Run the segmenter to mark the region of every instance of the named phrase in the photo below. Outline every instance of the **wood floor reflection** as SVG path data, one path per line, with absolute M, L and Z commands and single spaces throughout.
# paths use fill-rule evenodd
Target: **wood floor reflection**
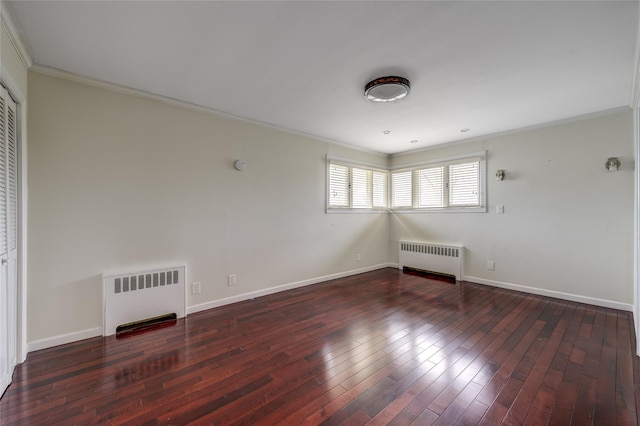
M 94 338 L 29 354 L 27 361 L 16 369 L 14 381 L 0 401 L 0 425 L 100 424 L 219 424 L 270 425 L 318 424 L 477 425 L 518 424 L 637 425 L 637 363 L 631 313 L 466 283 L 452 284 L 409 275 L 389 268 L 243 302 L 191 315 L 177 325 L 124 339 Z

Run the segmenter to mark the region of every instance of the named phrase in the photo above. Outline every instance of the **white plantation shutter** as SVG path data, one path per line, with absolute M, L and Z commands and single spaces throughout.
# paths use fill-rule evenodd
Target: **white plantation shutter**
M 443 161 L 431 162 L 419 164 L 407 169 L 391 172 L 391 209 L 405 209 L 447 211 L 460 211 L 479 212 L 486 211 L 485 188 L 486 183 L 483 177 L 486 155 L 485 151 L 454 158 Z
M 366 166 L 351 164 L 338 159 L 327 159 L 328 180 L 327 209 L 336 211 L 363 210 L 375 210 L 382 211 L 388 208 L 402 210 L 477 212 L 486 212 L 486 151 L 460 156 L 453 157 L 439 161 L 431 161 L 423 163 L 416 163 L 410 167 L 389 171 Z
M 392 195 L 392 208 L 407 207 L 412 207 L 413 203 L 412 196 L 412 170 L 399 172 L 392 173 L 391 177 Z
M 449 206 L 480 206 L 480 161 L 468 162 L 470 163 L 455 164 L 449 165 Z
M 418 184 L 418 207 L 423 208 L 444 207 L 444 166 L 417 170 Z
M 358 168 L 352 168 L 352 208 L 368 208 L 372 207 L 372 194 L 370 182 L 371 171 Z
M 379 210 L 386 209 L 388 204 L 388 172 L 371 168 L 345 163 L 335 160 L 328 160 L 328 209 L 350 209 Z
M 373 171 L 372 174 L 373 208 L 386 208 L 388 204 L 387 185 L 388 178 L 388 174 L 384 172 Z
M 329 207 L 349 207 L 349 167 L 334 164 L 330 164 L 329 169 Z

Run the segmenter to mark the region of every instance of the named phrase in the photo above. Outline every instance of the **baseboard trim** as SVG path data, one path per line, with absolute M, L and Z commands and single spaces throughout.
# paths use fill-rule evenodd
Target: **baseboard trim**
M 198 312 L 222 306 L 275 293 L 306 286 L 322 282 L 358 274 L 389 267 L 397 267 L 397 264 L 389 263 L 383 263 L 353 270 L 327 275 L 282 285 L 243 294 L 227 298 L 187 307 L 187 315 Z M 102 336 L 103 330 L 101 326 L 87 329 L 33 341 L 27 343 L 27 351 L 32 352 L 82 340 L 89 338 Z
M 244 293 L 239 295 L 200 304 L 189 306 L 187 308 L 187 315 L 223 306 L 230 304 L 263 296 L 327 281 L 368 272 L 389 267 L 393 267 L 397 268 L 397 264 L 389 263 L 385 263 L 357 269 L 318 277 L 277 286 L 252 292 Z
M 389 267 L 399 269 L 399 263 L 383 263 L 366 267 L 303 280 L 243 294 L 187 307 L 187 315 L 219 307 L 238 302 L 323 282 L 368 272 Z M 544 296 L 632 312 L 634 305 L 615 301 L 584 296 L 504 282 L 464 275 L 464 281 Z M 45 349 L 90 338 L 102 336 L 102 327 L 96 327 L 69 333 L 33 341 L 27 343 L 28 352 Z
M 35 351 L 65 344 L 94 337 L 102 336 L 102 327 L 95 327 L 79 331 L 68 333 L 48 338 L 38 340 L 27 343 L 28 348 L 28 352 Z
M 604 299 L 596 298 L 568 293 L 551 290 L 532 287 L 510 283 L 469 276 L 464 276 L 464 281 L 512 290 L 571 301 L 626 311 L 633 312 L 633 305 L 625 303 Z

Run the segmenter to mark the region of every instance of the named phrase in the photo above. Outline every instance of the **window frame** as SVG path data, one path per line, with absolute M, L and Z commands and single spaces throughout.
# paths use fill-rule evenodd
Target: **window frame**
M 472 213 L 487 213 L 487 170 L 486 163 L 487 155 L 486 150 L 461 155 L 402 165 L 402 166 L 386 168 L 382 166 L 339 157 L 326 156 L 326 186 L 325 190 L 326 208 L 325 213 L 447 213 L 451 212 Z M 347 194 L 349 206 L 331 206 L 330 194 L 331 184 L 331 164 L 349 168 L 350 185 L 352 181 L 351 172 L 353 168 L 382 173 L 386 175 L 386 207 L 373 207 L 374 196 L 372 185 L 370 189 L 371 207 L 361 208 L 353 206 L 353 198 L 351 192 Z M 478 191 L 479 205 L 465 206 L 449 206 L 449 166 L 459 164 L 472 163 L 475 159 L 479 164 L 478 176 L 479 174 Z M 420 170 L 431 169 L 443 166 L 443 183 L 442 196 L 444 205 L 440 207 L 418 207 L 419 197 L 417 175 Z M 393 188 L 393 174 L 402 172 L 411 172 L 411 206 L 393 206 L 394 193 Z M 373 182 L 373 177 L 369 180 Z
M 336 157 L 326 155 L 326 213 L 387 213 L 389 210 L 389 194 L 390 190 L 389 183 L 389 170 L 383 166 Z M 349 180 L 347 192 L 348 205 L 344 206 L 331 206 L 331 166 L 336 165 L 348 168 L 348 178 Z M 365 170 L 371 174 L 367 177 L 368 183 L 367 196 L 369 199 L 370 207 L 353 207 L 353 194 L 352 190 L 353 184 L 353 169 Z M 385 174 L 385 191 L 384 198 L 387 204 L 383 207 L 379 206 L 374 206 L 375 202 L 375 191 L 373 187 L 374 180 L 373 176 L 373 172 Z
M 410 164 L 392 168 L 389 171 L 389 188 L 390 200 L 389 209 L 395 213 L 414 213 L 465 212 L 469 213 L 474 212 L 487 212 L 486 167 L 486 151 L 480 151 L 457 156 Z M 476 159 L 479 164 L 479 189 L 479 205 L 465 206 L 452 206 L 449 204 L 450 178 L 449 166 L 474 162 Z M 419 196 L 418 183 L 416 177 L 419 171 L 436 168 L 443 167 L 443 185 L 442 192 L 444 205 L 441 207 L 419 207 Z M 392 202 L 394 191 L 392 183 L 394 173 L 411 172 L 411 193 L 412 205 L 393 207 Z

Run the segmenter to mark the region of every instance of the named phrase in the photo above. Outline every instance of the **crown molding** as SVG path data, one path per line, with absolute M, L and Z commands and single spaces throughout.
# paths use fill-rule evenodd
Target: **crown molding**
M 27 49 L 20 36 L 14 21 L 4 1 L 0 1 L 1 6 L 0 13 L 1 21 L 9 36 L 10 40 L 23 64 L 28 71 L 33 64 L 32 59 Z
M 315 135 L 287 128 L 264 122 L 235 115 L 211 108 L 169 97 L 104 81 L 83 76 L 51 67 L 35 64 L 28 69 L 37 73 L 71 81 L 126 95 L 133 96 L 166 104 L 177 107 L 208 114 L 253 124 L 315 140 L 321 142 L 344 147 L 349 149 L 379 156 L 382 158 L 388 158 L 388 154 L 328 139 Z
M 622 106 L 601 111 L 538 124 L 491 133 L 474 137 L 437 144 L 413 150 L 394 153 L 385 153 L 341 142 L 259 121 L 231 114 L 211 108 L 169 97 L 100 80 L 83 76 L 51 67 L 34 64 L 28 70 L 37 73 L 67 80 L 91 86 L 118 93 L 150 100 L 185 109 L 249 123 L 315 140 L 321 142 L 343 147 L 353 150 L 370 154 L 389 159 L 453 146 L 473 143 L 522 132 L 536 130 L 612 115 L 632 110 L 630 106 Z M 640 66 L 638 70 L 640 78 Z
M 524 132 L 538 130 L 592 119 L 610 116 L 625 112 L 629 112 L 632 110 L 630 106 L 622 106 L 614 108 L 552 121 L 532 125 L 503 131 L 490 133 L 466 139 L 458 140 L 429 146 L 409 151 L 406 151 L 390 154 L 390 158 L 395 158 L 427 151 L 430 151 L 453 146 L 468 144 Z

